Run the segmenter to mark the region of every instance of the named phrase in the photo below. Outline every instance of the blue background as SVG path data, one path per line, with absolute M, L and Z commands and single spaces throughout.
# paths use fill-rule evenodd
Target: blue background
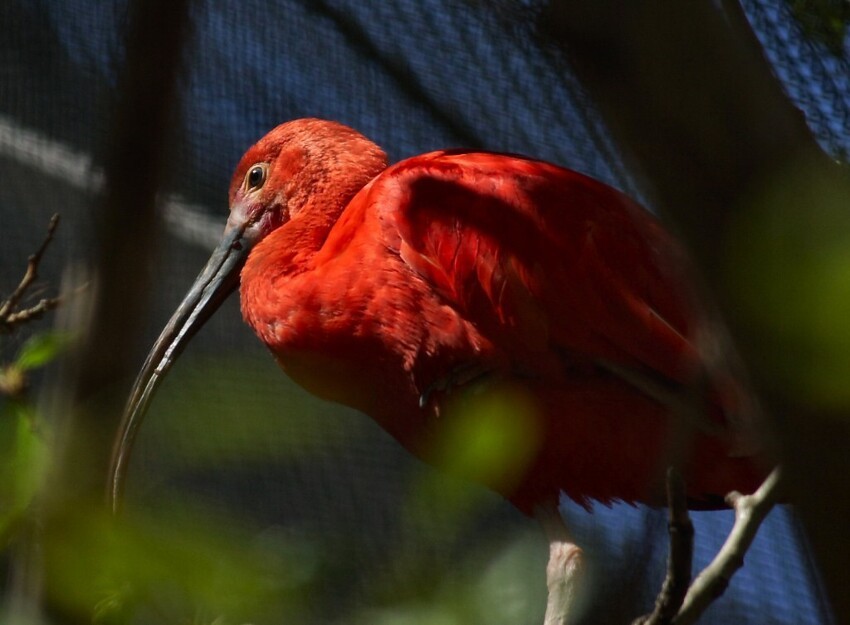
M 539 1 L 455 2 L 432 0 L 381 2 L 243 0 L 195 3 L 179 97 L 180 126 L 169 152 L 166 188 L 224 224 L 226 191 L 232 168 L 246 147 L 280 121 L 309 115 L 334 119 L 355 127 L 386 149 L 393 160 L 439 147 L 477 147 L 528 154 L 583 171 L 640 198 L 639 189 L 593 107 L 564 61 L 534 38 Z M 127 19 L 125 3 L 105 0 L 9 0 L 0 11 L 0 113 L 13 123 L 90 160 L 95 171 L 100 163 L 123 55 L 122 35 Z M 226 506 L 245 506 L 260 523 L 310 525 L 330 533 L 334 524 L 360 524 L 353 566 L 369 570 L 376 551 L 397 549 L 379 536 L 404 483 L 392 487 L 390 474 L 425 471 L 378 432 L 370 431 L 330 454 L 313 458 L 311 468 L 242 468 L 242 474 L 193 476 L 183 481 Z M 735 581 L 705 617 L 709 623 L 827 623 L 829 618 L 798 522 L 789 508 L 771 514 Z M 836 156 L 846 155 L 850 145 L 850 68 L 847 61 L 806 38 L 781 0 L 745 0 L 747 14 L 790 98 L 802 109 L 821 146 Z M 595 622 L 606 622 L 610 603 L 630 587 L 638 604 L 648 606 L 662 576 L 667 545 L 664 512 L 628 506 L 598 507 L 592 515 L 566 501 L 563 512 L 599 566 Z M 15 273 L 7 260 L 24 253 L 46 215 L 62 203 L 73 235 L 63 243 L 64 264 L 86 246 L 89 192 L 22 161 L 14 149 L 4 149 L 0 231 L 9 242 L 2 261 L 4 286 Z M 204 258 L 208 243 L 187 240 L 174 230 L 160 251 L 161 283 L 147 338 L 151 340 Z M 209 330 L 198 351 L 209 355 L 259 349 L 239 323 L 234 304 Z M 696 567 L 709 562 L 731 526 L 732 513 L 697 513 Z M 523 528 L 526 522 L 505 504 L 491 500 L 480 523 L 485 533 L 494 527 Z M 136 466 L 154 474 L 162 460 L 150 444 Z M 136 484 L 140 500 L 150 497 L 157 481 L 147 477 Z M 26 181 L 43 180 L 43 189 L 34 189 Z M 427 534 L 412 548 L 427 549 Z

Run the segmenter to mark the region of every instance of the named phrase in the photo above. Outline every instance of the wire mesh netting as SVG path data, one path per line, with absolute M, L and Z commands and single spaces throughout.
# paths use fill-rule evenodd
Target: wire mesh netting
M 156 399 L 129 474 L 127 514 L 158 520 L 146 530 L 151 550 L 182 542 L 185 528 L 199 540 L 193 567 L 206 569 L 196 581 L 152 590 L 138 622 L 216 622 L 220 614 L 186 612 L 197 596 L 219 598 L 234 592 L 239 557 L 251 559 L 252 605 L 226 617 L 231 622 L 522 623 L 540 622 L 545 606 L 546 544 L 536 525 L 493 494 L 441 475 L 411 457 L 365 416 L 313 398 L 287 380 L 241 320 L 234 297 L 198 336 Z M 229 175 L 244 150 L 267 130 L 285 120 L 310 116 L 337 120 L 356 128 L 387 150 L 391 160 L 439 148 L 464 146 L 528 154 L 585 172 L 641 199 L 644 193 L 564 59 L 539 37 L 542 1 L 449 2 L 440 0 L 384 2 L 243 0 L 193 3 L 180 74 L 174 126 L 164 158 L 164 234 L 153 242 L 153 265 L 143 269 L 154 288 L 136 349 L 138 361 L 205 260 L 224 226 Z M 0 5 L 0 227 L 3 237 L 0 295 L 14 288 L 52 213 L 61 213 L 63 223 L 39 273 L 53 291 L 94 242 L 95 200 L 103 186 L 110 131 L 124 59 L 129 6 L 118 0 L 8 0 Z M 664 511 L 626 505 L 597 506 L 592 514 L 565 500 L 562 509 L 590 556 L 593 585 L 589 622 L 621 622 L 650 607 L 663 575 L 667 535 Z M 790 509 L 777 509 L 769 518 L 737 578 L 704 618 L 709 623 L 827 623 L 830 619 L 800 528 Z M 823 147 L 838 158 L 850 150 L 850 73 L 847 60 L 806 36 L 782 0 L 745 0 L 743 6 L 779 78 Z M 697 513 L 696 567 L 709 562 L 731 526 L 731 513 Z M 23 338 L 3 337 L 4 358 L 21 346 Z M 180 547 L 163 548 L 162 562 L 187 557 Z M 448 499 L 475 502 L 463 507 L 444 505 Z M 46 330 L 49 317 L 34 327 Z

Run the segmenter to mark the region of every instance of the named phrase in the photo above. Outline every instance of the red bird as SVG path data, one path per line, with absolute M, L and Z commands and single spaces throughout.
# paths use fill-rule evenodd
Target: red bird
M 156 343 L 136 383 L 116 446 L 111 493 L 118 499 L 133 437 L 155 388 L 191 336 L 240 283 L 243 316 L 290 377 L 314 394 L 355 408 L 371 416 L 413 454 L 429 459 L 443 429 L 452 426 L 451 402 L 485 388 L 512 388 L 529 408 L 516 413 L 532 436 L 528 458 L 512 467 L 516 475 L 487 478 L 488 484 L 525 512 L 556 505 L 560 491 L 585 504 L 590 500 L 658 503 L 658 479 L 666 463 L 679 463 L 694 507 L 714 507 L 731 490 L 753 492 L 764 475 L 755 455 L 746 393 L 703 347 L 712 331 L 693 292 L 687 262 L 680 248 L 655 218 L 618 191 L 574 171 L 520 156 L 459 150 L 430 152 L 388 167 L 384 152 L 361 134 L 338 123 L 307 118 L 279 125 L 243 155 L 230 185 L 230 214 L 222 241 Z

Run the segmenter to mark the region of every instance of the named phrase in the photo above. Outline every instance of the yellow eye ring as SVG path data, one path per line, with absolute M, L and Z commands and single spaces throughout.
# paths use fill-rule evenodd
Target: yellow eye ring
M 261 188 L 266 181 L 267 173 L 267 164 L 256 164 L 250 168 L 246 175 L 245 184 L 247 190 L 252 190 Z

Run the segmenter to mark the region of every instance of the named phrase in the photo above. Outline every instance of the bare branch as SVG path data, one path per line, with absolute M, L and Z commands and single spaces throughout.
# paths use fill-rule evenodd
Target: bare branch
M 541 32 L 551 32 L 554 45 L 563 52 L 626 157 L 636 164 L 635 171 L 652 183 L 646 194 L 664 217 L 669 217 L 689 247 L 716 302 L 767 415 L 775 448 L 784 465 L 787 493 L 798 509 L 837 622 L 850 622 L 850 595 L 847 591 L 850 546 L 842 519 L 850 517 L 850 490 L 845 487 L 850 469 L 850 454 L 845 453 L 850 434 L 847 402 L 818 402 L 776 376 L 776 369 L 768 366 L 781 356 L 804 368 L 808 357 L 787 357 L 790 350 L 799 348 L 786 330 L 782 311 L 765 304 L 762 316 L 749 317 L 734 286 L 760 294 L 767 283 L 776 289 L 777 302 L 798 298 L 797 283 L 776 271 L 755 271 L 745 286 L 725 245 L 737 231 L 755 193 L 770 187 L 772 181 L 789 181 L 782 195 L 797 199 L 811 184 L 811 173 L 790 181 L 789 171 L 818 172 L 840 188 L 846 175 L 824 156 L 800 112 L 787 97 L 736 2 L 710 0 L 677 3 L 654 0 L 638 2 L 551 0 L 541 18 Z M 783 245 L 774 262 L 798 267 L 799 248 Z M 791 200 L 782 212 L 816 219 L 805 201 Z M 819 345 L 810 344 L 811 358 L 823 361 Z M 809 250 L 819 245 L 812 237 Z
M 782 483 L 780 469 L 776 468 L 768 477 L 757 491 L 751 495 L 743 495 L 735 491 L 727 495 L 727 502 L 735 508 L 735 523 L 725 543 L 714 559 L 696 578 L 688 591 L 681 609 L 672 623 L 676 625 L 687 625 L 695 622 L 711 602 L 723 594 L 732 577 L 744 564 L 744 557 L 752 542 L 762 522 L 777 501 Z
M 633 621 L 632 625 L 667 625 L 673 622 L 685 598 L 691 579 L 694 530 L 688 511 L 685 484 L 680 474 L 673 467 L 668 468 L 666 483 L 667 487 L 669 550 L 667 565 L 667 573 L 653 611 Z
M 0 304 L 0 333 L 8 333 L 12 331 L 14 325 L 24 323 L 40 316 L 45 312 L 54 308 L 59 304 L 59 298 L 49 299 L 44 299 L 34 306 L 22 311 L 15 312 L 16 308 L 28 289 L 37 278 L 39 265 L 44 254 L 53 237 L 59 221 L 59 215 L 54 213 L 49 222 L 46 235 L 41 245 L 28 259 L 27 268 L 21 281 L 9 297 Z
M 26 309 L 9 314 L 6 318 L 2 320 L 3 326 L 3 332 L 11 332 L 15 326 L 25 324 L 35 319 L 41 318 L 45 313 L 55 309 L 62 303 L 63 298 L 59 297 L 42 299 L 36 304 Z

